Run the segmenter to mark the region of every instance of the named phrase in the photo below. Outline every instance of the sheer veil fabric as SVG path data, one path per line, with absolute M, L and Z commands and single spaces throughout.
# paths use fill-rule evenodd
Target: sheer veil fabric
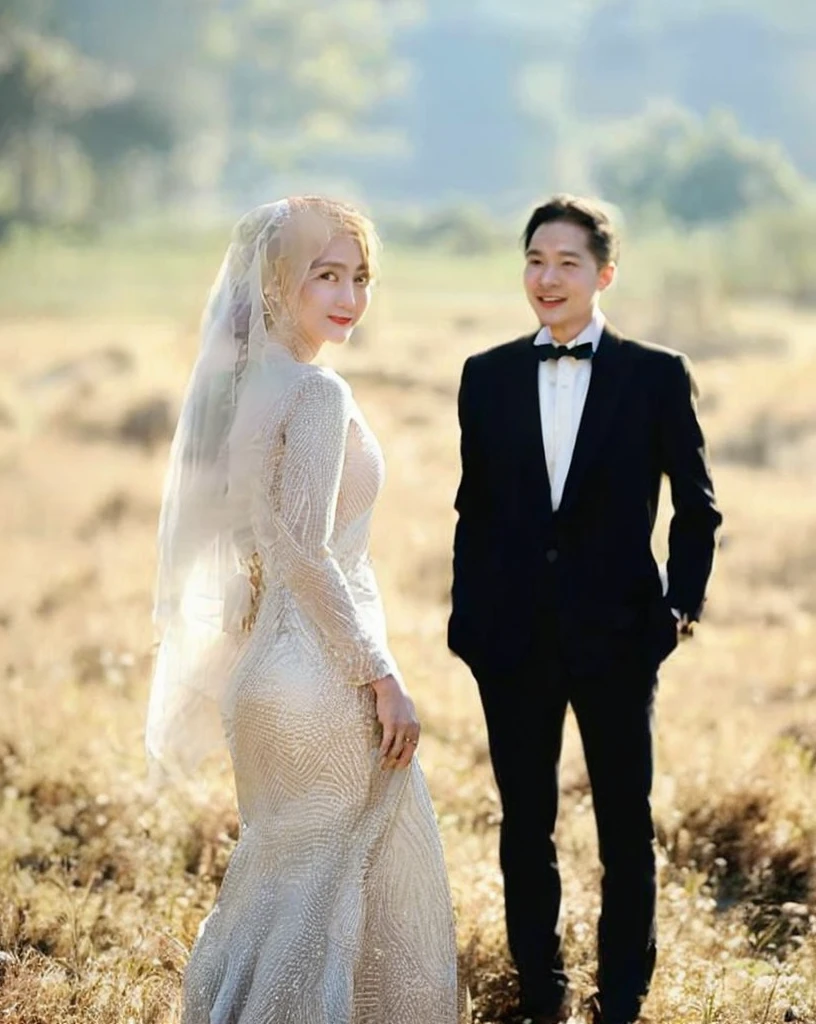
M 285 200 L 254 210 L 238 223 L 205 311 L 200 352 L 186 393 L 171 451 L 159 526 L 159 565 L 154 617 L 159 643 L 148 713 L 146 745 L 155 774 L 184 778 L 216 747 L 226 744 L 234 770 L 241 831 L 214 907 L 201 926 L 184 976 L 182 1024 L 461 1024 L 469 1018 L 466 990 L 458 984 L 454 922 L 443 851 L 427 786 L 417 757 L 406 771 L 382 771 L 378 764 L 375 698 L 369 683 L 397 669 L 388 647 L 383 610 L 369 554 L 370 518 L 383 482 L 383 453 L 343 378 L 313 363 L 314 348 L 298 326 L 298 298 L 311 265 L 338 232 L 352 234 L 370 265 L 373 235 L 356 210 L 310 197 Z
M 304 362 L 314 354 L 298 328 L 298 297 L 310 265 L 333 235 L 359 214 L 344 205 L 314 197 L 286 199 L 254 209 L 238 222 L 207 302 L 202 322 L 200 351 L 184 397 L 166 472 L 159 525 L 157 578 L 154 609 L 157 650 L 148 715 L 146 746 L 153 779 L 191 774 L 203 758 L 224 744 L 220 707 L 231 667 L 239 651 L 240 623 L 251 595 L 250 575 L 244 561 L 253 541 L 250 495 L 252 479 L 257 479 L 263 452 L 260 445 L 261 428 L 281 398 L 281 350 Z

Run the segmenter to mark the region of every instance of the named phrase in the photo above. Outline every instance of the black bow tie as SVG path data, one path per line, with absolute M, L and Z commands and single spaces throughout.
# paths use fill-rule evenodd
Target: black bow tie
M 543 344 L 536 347 L 540 360 L 544 361 L 551 360 L 557 360 L 565 357 L 569 357 L 579 360 L 592 358 L 594 353 L 593 345 L 589 342 L 586 342 L 569 349 L 566 345 L 557 345 L 550 343 Z

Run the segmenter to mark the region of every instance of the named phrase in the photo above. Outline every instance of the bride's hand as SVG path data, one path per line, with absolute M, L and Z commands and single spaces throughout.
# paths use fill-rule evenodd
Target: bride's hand
M 401 682 L 392 674 L 375 681 L 372 685 L 376 695 L 376 709 L 377 717 L 382 727 L 383 734 L 379 752 L 382 768 L 407 768 L 417 747 L 420 733 L 420 726 L 413 702 Z

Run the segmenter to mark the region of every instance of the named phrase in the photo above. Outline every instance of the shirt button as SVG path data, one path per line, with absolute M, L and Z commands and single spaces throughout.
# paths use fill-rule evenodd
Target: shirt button
M 559 553 L 557 549 L 553 548 L 547 550 L 545 556 L 548 562 L 552 564 L 558 559 Z

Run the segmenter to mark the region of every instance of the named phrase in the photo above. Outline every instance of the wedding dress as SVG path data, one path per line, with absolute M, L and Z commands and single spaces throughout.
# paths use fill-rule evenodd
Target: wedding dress
M 403 772 L 380 770 L 373 691 L 359 685 L 395 670 L 386 646 L 382 607 L 368 556 L 369 522 L 384 472 L 380 449 L 343 380 L 328 371 L 296 362 L 281 348 L 274 380 L 287 388 L 261 438 L 266 451 L 254 499 L 253 518 L 262 578 L 257 616 L 224 702 L 225 725 L 234 768 L 241 823 L 240 836 L 213 912 L 202 926 L 185 975 L 183 1024 L 452 1024 L 457 1018 L 456 947 L 445 866 L 433 810 L 418 760 Z
M 216 902 L 199 931 L 183 980 L 182 1024 L 456 1024 L 467 1017 L 465 992 L 458 987 L 453 914 L 441 842 L 425 779 L 415 756 L 406 770 L 381 769 L 373 681 L 398 672 L 387 645 L 383 610 L 368 552 L 372 511 L 383 481 L 383 454 L 344 381 L 335 372 L 313 365 L 299 340 L 296 312 L 300 283 L 333 231 L 359 231 L 359 214 L 331 201 L 300 198 L 260 207 L 239 221 L 205 313 L 201 351 L 185 398 L 170 456 L 159 528 L 159 567 L 154 618 L 160 636 L 145 737 L 151 764 L 190 771 L 210 749 L 226 741 L 233 764 L 240 821 L 239 836 Z

